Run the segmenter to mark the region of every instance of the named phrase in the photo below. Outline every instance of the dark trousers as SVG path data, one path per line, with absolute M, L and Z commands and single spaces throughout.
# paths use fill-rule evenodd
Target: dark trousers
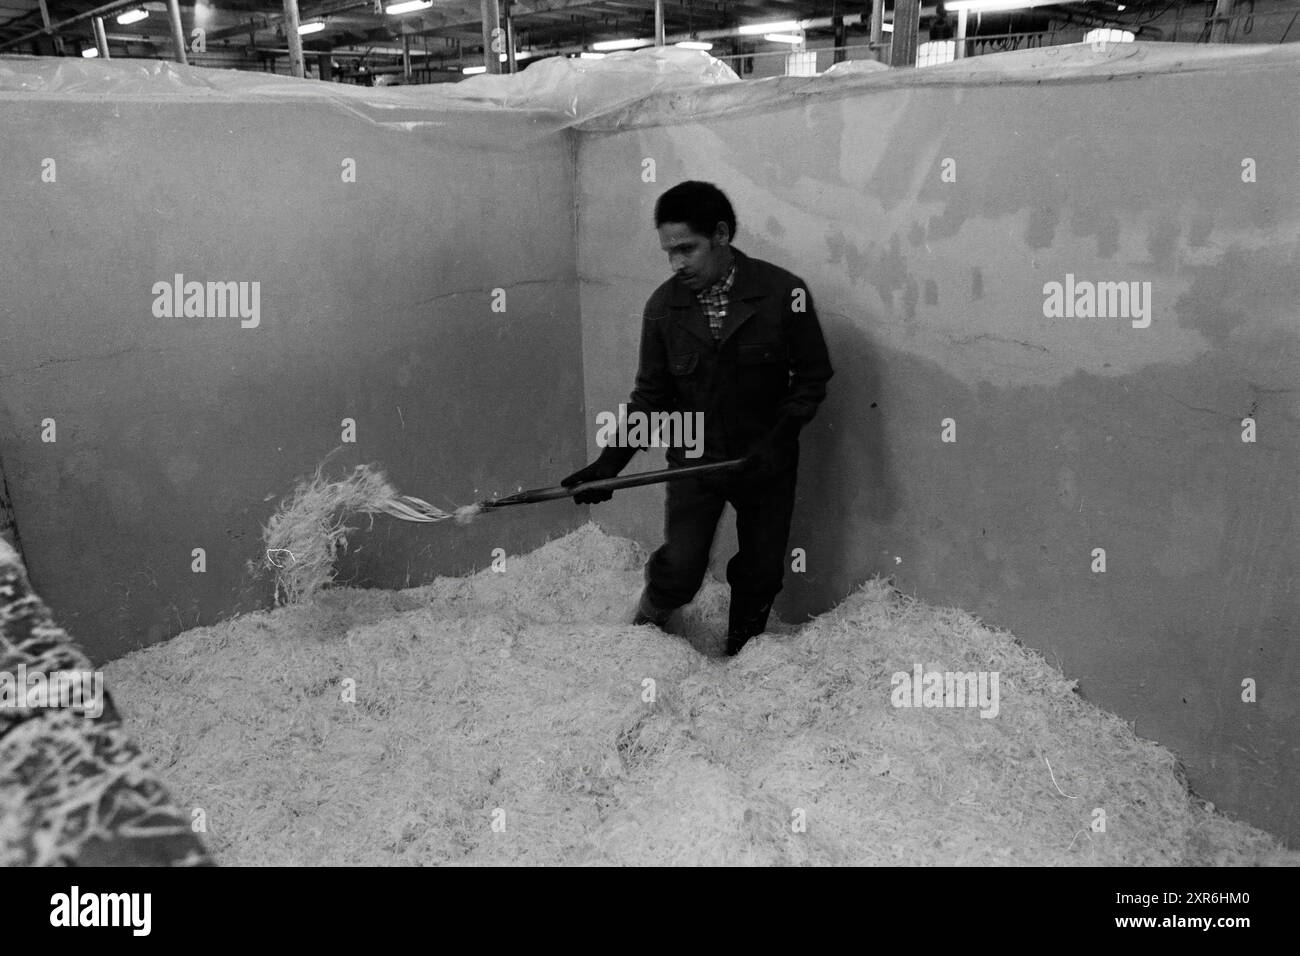
M 736 511 L 739 552 L 727 564 L 727 580 L 731 588 L 730 630 L 752 636 L 764 630 L 773 599 L 781 591 L 787 557 L 786 552 L 794 504 L 797 468 L 797 457 L 790 467 L 770 476 L 730 475 L 687 479 L 668 483 L 665 516 L 664 544 L 654 552 L 646 566 L 646 597 L 657 609 L 670 610 L 691 602 L 701 586 L 708 569 L 710 549 L 724 505 L 730 503 Z

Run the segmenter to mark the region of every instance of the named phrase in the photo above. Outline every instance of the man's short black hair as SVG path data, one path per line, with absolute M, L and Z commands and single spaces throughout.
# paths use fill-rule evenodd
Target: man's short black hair
M 728 227 L 730 239 L 734 240 L 736 232 L 736 219 L 732 205 L 724 193 L 712 183 L 700 181 L 684 181 L 666 191 L 657 200 L 655 208 L 655 228 L 665 223 L 685 222 L 693 232 L 712 238 L 718 222 L 724 222 Z

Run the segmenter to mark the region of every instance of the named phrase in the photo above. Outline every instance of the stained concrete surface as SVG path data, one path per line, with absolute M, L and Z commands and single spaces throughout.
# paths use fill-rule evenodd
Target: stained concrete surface
M 666 187 L 686 178 L 716 182 L 737 207 L 737 247 L 804 277 L 820 314 L 836 370 L 821 416 L 804 432 L 800 495 L 790 546 L 807 550 L 807 573 L 788 573 L 778 612 L 796 621 L 831 607 L 869 575 L 882 572 L 927 601 L 957 605 L 1010 629 L 1079 680 L 1082 692 L 1181 754 L 1193 786 L 1221 807 L 1294 840 L 1300 835 L 1295 687 L 1300 668 L 1294 633 L 1300 617 L 1300 510 L 1294 482 L 1300 467 L 1300 194 L 1293 158 L 1300 149 L 1300 128 L 1293 122 L 1300 49 L 1212 50 L 1138 44 L 1117 71 L 1106 68 L 1110 53 L 1067 47 L 1054 59 L 1009 54 L 908 76 L 869 74 L 847 93 L 791 80 L 715 110 L 734 91 L 704 89 L 690 103 L 694 124 L 678 99 L 656 98 L 582 138 L 579 155 L 579 230 L 588 418 L 625 400 L 632 384 L 641 306 L 669 271 L 653 227 L 653 202 Z M 1147 329 L 1124 318 L 1044 318 L 1044 284 L 1069 274 L 1092 281 L 1150 282 L 1155 312 Z M 641 490 L 592 509 L 602 527 L 653 547 L 661 540 L 662 490 Z M 727 522 L 715 543 L 715 574 L 735 548 L 734 529 Z M 656 161 L 657 183 L 638 181 L 643 159 Z M 1242 443 L 1242 418 L 1257 421 L 1258 442 Z M 1093 548 L 1106 549 L 1106 573 L 1091 571 Z M 941 442 L 941 421 L 955 420 L 957 442 Z M 1241 701 L 1246 678 L 1258 683 L 1258 702 Z M 1258 181 L 1241 181 L 1246 158 L 1257 164 Z M 656 467 L 658 452 L 632 468 Z
M 269 601 L 270 582 L 249 576 L 245 563 L 260 558 L 260 527 L 292 486 L 343 442 L 343 418 L 355 419 L 357 440 L 330 459 L 337 467 L 377 460 L 401 490 L 447 506 L 550 481 L 583 455 L 581 381 L 569 147 L 563 134 L 498 136 L 489 121 L 458 137 L 442 130 L 454 117 L 427 107 L 407 109 L 389 126 L 322 98 L 291 102 L 172 99 L 121 93 L 98 102 L 14 94 L 0 99 L 3 296 L 0 305 L 0 446 L 32 583 L 96 661 Z M 359 584 L 405 585 L 486 565 L 495 546 L 516 552 L 576 523 L 577 511 L 517 509 L 471 527 L 404 526 L 382 517 L 352 540 L 357 555 L 342 577 Z M 187 280 L 260 282 L 260 325 L 246 328 L 234 317 L 156 318 L 152 286 L 178 273 Z M 47 156 L 57 162 L 57 183 L 41 183 L 41 163 Z M 206 573 L 191 570 L 194 548 L 206 550 Z M 56 422 L 56 443 L 40 440 L 45 418 Z M 341 179 L 348 158 L 356 162 L 356 182 Z M 492 308 L 497 288 L 505 294 L 505 312 Z

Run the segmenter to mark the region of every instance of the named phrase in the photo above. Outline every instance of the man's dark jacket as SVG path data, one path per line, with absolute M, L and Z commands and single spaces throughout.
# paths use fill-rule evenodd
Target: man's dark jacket
M 707 317 L 693 292 L 675 276 L 657 287 L 644 309 L 638 373 L 627 411 L 704 412 L 704 452 L 701 458 L 687 458 L 683 447 L 669 448 L 667 458 L 672 467 L 743 457 L 785 416 L 802 425 L 812 418 L 826 394 L 826 386 L 833 372 L 810 292 L 799 277 L 771 263 L 747 256 L 732 246 L 736 269 L 720 341 L 714 341 Z M 795 297 L 795 290 L 802 290 L 801 302 Z

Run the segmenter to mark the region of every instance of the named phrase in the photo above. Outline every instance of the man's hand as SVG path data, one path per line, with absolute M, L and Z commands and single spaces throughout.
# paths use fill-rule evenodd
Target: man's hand
M 765 477 L 775 474 L 788 467 L 793 461 L 797 437 L 803 423 L 790 417 L 782 417 L 771 431 L 756 443 L 745 458 L 741 471 L 755 477 Z
M 593 481 L 616 477 L 626 465 L 630 457 L 627 452 L 632 450 L 611 447 L 605 449 L 596 461 L 563 479 L 561 484 L 564 488 Z M 576 504 L 594 504 L 610 500 L 613 495 L 613 490 L 590 490 L 579 492 L 573 496 Z

